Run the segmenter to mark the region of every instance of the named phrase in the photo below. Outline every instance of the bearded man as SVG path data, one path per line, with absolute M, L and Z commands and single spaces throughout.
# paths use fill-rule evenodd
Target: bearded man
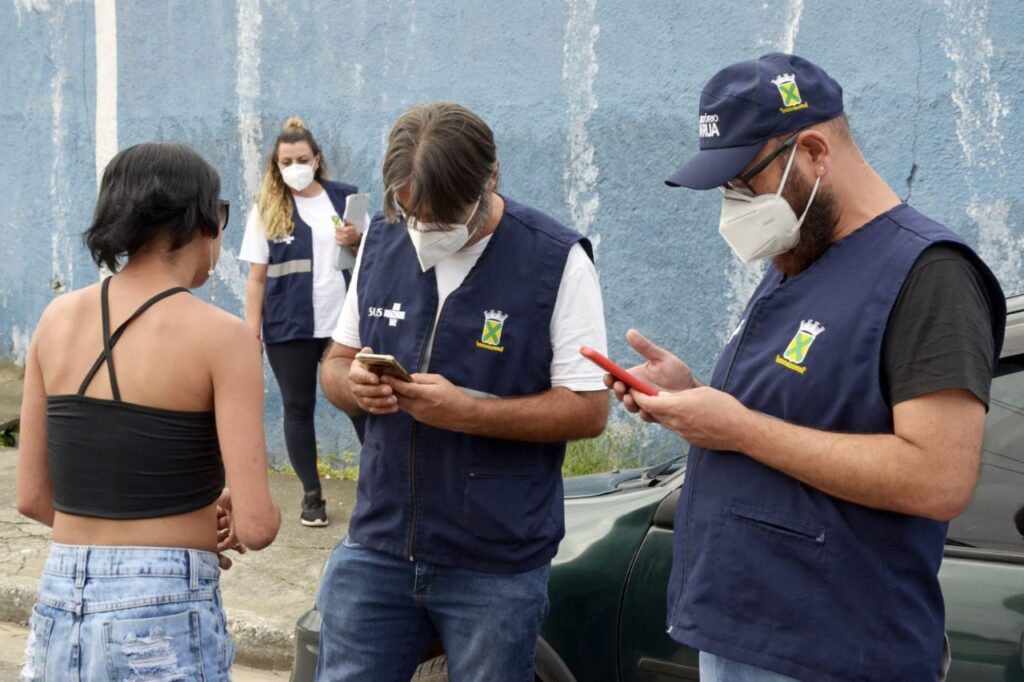
M 631 330 L 626 337 L 647 362 L 631 371 L 662 389 L 656 398 L 640 394 L 605 376 L 626 408 L 677 433 L 692 445 L 676 518 L 674 564 L 668 592 L 669 636 L 700 651 L 701 680 L 938 680 L 948 669 L 943 603 L 938 577 L 947 525 L 970 501 L 977 478 L 992 372 L 1002 344 L 1006 302 L 993 274 L 959 236 L 905 204 L 863 158 L 844 115 L 841 87 L 819 67 L 795 55 L 770 54 L 724 68 L 707 83 L 700 97 L 700 152 L 666 181 L 673 186 L 722 190 L 719 231 L 741 260 L 773 259 L 705 386 L 680 359 Z

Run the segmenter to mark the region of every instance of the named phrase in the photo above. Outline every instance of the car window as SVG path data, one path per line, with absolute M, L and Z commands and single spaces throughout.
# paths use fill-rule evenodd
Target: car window
M 948 543 L 982 548 L 1024 553 L 1024 538 L 1018 528 L 1018 523 L 1024 529 L 1024 357 L 1019 356 L 1001 361 L 993 381 L 989 413 L 987 417 L 982 464 L 978 483 L 972 502 L 963 514 L 951 522 L 948 534 Z

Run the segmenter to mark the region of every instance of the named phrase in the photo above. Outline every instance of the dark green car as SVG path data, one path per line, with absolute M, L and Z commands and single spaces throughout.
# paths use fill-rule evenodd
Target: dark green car
M 535 665 L 535 678 L 544 682 L 664 682 L 698 679 L 698 652 L 672 641 L 666 633 L 666 587 L 671 565 L 674 515 L 685 471 L 685 457 L 656 467 L 566 479 L 566 533 L 552 566 L 549 589 L 551 610 L 543 625 Z M 951 523 L 940 577 L 946 604 L 946 626 L 954 658 L 949 679 L 955 682 L 1024 681 L 1024 385 L 1024 295 L 1007 299 L 1009 314 L 1002 361 L 996 371 L 986 429 L 982 470 L 974 499 L 967 511 Z M 315 669 L 320 618 L 314 609 L 298 620 L 294 682 L 311 680 Z M 422 665 L 415 679 L 437 681 L 447 679 L 442 657 Z

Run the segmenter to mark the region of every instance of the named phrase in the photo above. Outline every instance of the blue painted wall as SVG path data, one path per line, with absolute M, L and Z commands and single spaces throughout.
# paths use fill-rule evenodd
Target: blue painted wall
M 236 207 L 249 205 L 265 156 L 282 120 L 301 115 L 320 139 L 333 175 L 380 195 L 379 165 L 389 126 L 414 102 L 453 99 L 473 108 L 491 124 L 499 142 L 503 191 L 573 224 L 596 240 L 613 357 L 632 362 L 621 335 L 634 325 L 676 350 L 706 376 L 759 272 L 736 261 L 716 233 L 717 194 L 667 189 L 660 180 L 696 149 L 696 98 L 702 83 L 723 65 L 772 50 L 791 49 L 822 64 L 845 87 L 847 110 L 866 155 L 892 186 L 924 212 L 952 226 L 981 251 L 1010 293 L 1024 291 L 1022 180 L 1024 176 L 1024 10 L 1019 0 L 861 0 L 712 1 L 538 0 L 505 3 L 453 0 L 158 2 L 135 0 L 116 4 L 117 120 L 100 120 L 100 127 L 116 125 L 119 147 L 150 140 L 179 140 L 195 147 L 221 171 L 225 195 Z M 0 358 L 22 359 L 36 319 L 56 292 L 93 283 L 97 275 L 79 239 L 90 218 L 95 194 L 97 51 L 112 48 L 98 39 L 92 2 L 5 0 L 0 3 L 0 40 L 5 68 L 0 70 L 0 187 Z M 236 260 L 245 211 L 236 209 L 216 278 L 200 294 L 237 314 L 242 310 L 246 265 Z M 355 447 L 348 423 L 324 403 L 318 413 L 321 448 L 330 453 Z M 269 445 L 275 462 L 283 462 L 279 395 L 268 370 L 267 410 Z

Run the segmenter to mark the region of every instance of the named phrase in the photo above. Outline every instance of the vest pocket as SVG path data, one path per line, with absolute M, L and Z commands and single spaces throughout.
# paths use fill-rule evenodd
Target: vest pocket
M 767 532 L 776 533 L 789 537 L 810 541 L 819 544 L 824 544 L 826 537 L 826 530 L 820 526 L 816 526 L 795 521 L 784 516 L 744 505 L 734 504 L 728 508 L 729 514 L 740 521 L 751 524 Z
M 769 628 L 779 633 L 817 632 L 817 617 L 828 576 L 827 553 L 827 528 L 821 524 L 797 520 L 774 512 L 738 504 L 727 507 L 716 545 L 715 575 L 721 583 L 714 593 L 727 596 L 730 614 L 736 621 Z
M 474 469 L 467 472 L 463 508 L 463 521 L 465 526 L 474 536 L 484 540 L 503 542 L 517 542 L 530 538 L 532 530 L 527 511 L 532 482 L 529 476 L 505 470 L 485 469 Z
M 271 294 L 265 294 L 263 305 L 262 329 L 264 339 L 272 342 L 286 336 L 289 330 L 289 299 L 287 291 L 282 290 Z

